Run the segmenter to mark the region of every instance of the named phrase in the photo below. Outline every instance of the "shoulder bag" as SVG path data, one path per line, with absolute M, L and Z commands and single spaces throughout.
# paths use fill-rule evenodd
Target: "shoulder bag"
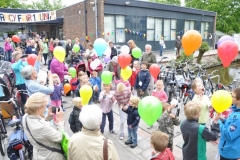
M 108 140 L 109 139 L 105 138 L 103 148 L 103 160 L 108 160 Z

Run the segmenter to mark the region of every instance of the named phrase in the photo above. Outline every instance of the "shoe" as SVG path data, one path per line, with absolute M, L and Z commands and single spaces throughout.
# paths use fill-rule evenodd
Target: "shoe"
M 122 140 L 124 139 L 124 133 L 121 133 L 119 139 Z
M 130 148 L 134 148 L 138 145 L 136 144 L 132 144 L 131 143 Z
M 146 128 L 149 129 L 150 129 L 154 126 L 150 126 L 148 127 Z
M 62 111 L 65 112 L 67 110 L 63 108 L 62 107 Z
M 125 143 L 126 145 L 133 144 L 133 142 L 127 141 Z
M 115 130 L 111 130 L 110 133 L 114 134 L 118 134 L 117 133 Z

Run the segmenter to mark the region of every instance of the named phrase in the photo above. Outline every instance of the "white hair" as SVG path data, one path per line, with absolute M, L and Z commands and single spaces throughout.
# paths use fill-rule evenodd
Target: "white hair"
M 81 122 L 84 128 L 88 129 L 89 130 L 94 130 L 98 129 L 102 121 L 102 110 L 96 105 L 86 105 L 88 106 L 84 106 L 80 114 L 79 119 Z
M 34 70 L 33 66 L 29 65 L 25 66 L 21 71 L 21 74 L 24 79 L 29 79 L 27 80 L 31 79 L 31 76 L 33 72 L 33 68 Z
M 145 48 L 148 47 L 151 49 L 152 49 L 152 46 L 150 44 L 146 44 L 145 47 Z

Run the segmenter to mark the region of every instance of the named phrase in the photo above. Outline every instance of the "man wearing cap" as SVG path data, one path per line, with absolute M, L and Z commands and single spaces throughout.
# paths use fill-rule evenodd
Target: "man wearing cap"
M 121 77 L 120 78 L 120 73 L 121 69 L 118 63 L 118 57 L 116 56 L 114 56 L 111 61 L 107 64 L 106 70 L 112 72 L 113 76 L 117 77 L 116 78 L 116 79 L 120 79 Z

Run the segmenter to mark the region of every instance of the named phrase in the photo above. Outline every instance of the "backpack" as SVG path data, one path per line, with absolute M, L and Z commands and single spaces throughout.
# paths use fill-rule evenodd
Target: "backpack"
M 72 111 L 68 120 L 68 121 L 70 125 L 74 123 L 75 122 L 74 119 L 74 111 Z

